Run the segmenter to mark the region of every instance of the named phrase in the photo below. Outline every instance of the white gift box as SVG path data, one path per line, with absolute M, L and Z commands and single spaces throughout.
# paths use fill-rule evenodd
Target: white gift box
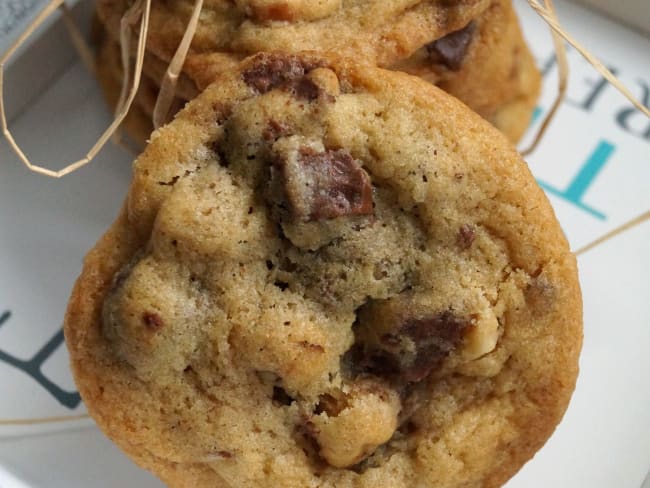
M 632 27 L 643 31 L 650 36 L 650 5 L 647 0 L 620 0 L 616 1 L 606 0 L 576 0 L 585 5 L 592 7 L 603 13 Z
M 60 327 L 69 292 L 81 266 L 81 259 L 115 217 L 127 190 L 133 154 L 109 144 L 92 164 L 59 181 L 26 171 L 4 140 L 0 140 L 0 419 L 77 415 L 84 412 L 69 371 Z M 577 389 L 566 416 L 546 446 L 506 485 L 510 488 L 640 487 L 650 466 L 650 223 L 645 223 L 578 257 L 585 309 L 585 340 Z M 538 151 L 529 158 L 530 167 L 551 201 L 574 250 L 650 208 L 650 123 L 574 51 L 570 51 L 571 76 L 568 97 Z M 32 160 L 55 169 L 82 156 L 112 120 L 95 82 L 78 60 L 61 23 L 53 19 L 11 62 L 5 79 L 11 129 Z M 0 426 L 0 487 L 161 487 L 151 475 L 138 469 L 109 442 L 88 419 L 63 423 L 26 426 Z M 555 0 L 563 26 L 610 67 L 641 101 L 650 105 L 650 38 L 578 5 Z M 545 74 L 545 87 L 528 141 L 554 99 L 557 73 L 548 29 L 523 0 L 515 0 L 530 45 Z M 3 31 L 10 0 L 0 1 L 0 53 L 39 6 L 37 0 L 26 1 L 21 19 Z M 81 25 L 89 25 L 90 3 L 76 8 Z M 637 21 L 650 9 L 632 0 L 641 8 Z

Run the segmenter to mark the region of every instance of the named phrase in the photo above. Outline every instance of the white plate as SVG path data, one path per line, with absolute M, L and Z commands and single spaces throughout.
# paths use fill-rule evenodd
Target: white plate
M 59 182 L 27 172 L 2 140 L 0 144 L 0 351 L 22 365 L 21 370 L 0 359 L 0 418 L 22 418 L 83 413 L 83 406 L 76 403 L 74 386 L 67 368 L 67 355 L 58 335 L 68 294 L 86 252 L 116 215 L 128 185 L 131 156 L 120 148 L 108 146 L 92 164 Z M 508 488 L 577 487 L 640 487 L 650 466 L 650 281 L 650 224 L 645 224 L 578 258 L 585 303 L 585 341 L 577 390 L 563 423 L 540 453 L 508 484 Z M 562 108 L 541 149 L 529 159 L 532 170 L 547 190 L 574 250 L 650 207 L 650 121 L 628 110 L 630 104 L 610 87 L 600 84 L 600 77 L 574 53 L 570 53 L 572 73 L 569 95 L 572 102 Z M 49 426 L 0 428 L 0 487 L 160 487 L 151 476 L 137 469 L 87 421 Z M 110 121 L 96 86 L 80 64 L 72 64 L 35 97 L 11 123 L 15 134 L 35 161 L 52 166 L 81 156 Z M 610 65 L 640 98 L 650 99 L 650 40 L 585 10 L 557 1 L 564 27 Z M 546 29 L 522 0 L 517 0 L 527 35 L 541 64 L 547 63 L 553 53 Z M 555 91 L 555 69 L 549 69 L 540 108 L 548 109 Z M 29 62 L 32 77 L 37 78 L 46 59 L 22 58 L 19 63 Z

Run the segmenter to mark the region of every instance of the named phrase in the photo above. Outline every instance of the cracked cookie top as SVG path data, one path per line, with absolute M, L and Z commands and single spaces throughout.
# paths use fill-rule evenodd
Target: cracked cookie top
M 77 384 L 90 412 L 103 430 L 138 463 L 172 486 L 325 487 L 499 486 L 541 447 L 563 415 L 575 383 L 581 338 L 581 304 L 575 262 L 550 206 L 518 154 L 496 130 L 453 98 L 415 77 L 308 55 L 260 54 L 229 71 L 158 132 L 134 166 L 134 177 L 126 204 L 116 222 L 88 256 L 68 307 L 65 330 Z

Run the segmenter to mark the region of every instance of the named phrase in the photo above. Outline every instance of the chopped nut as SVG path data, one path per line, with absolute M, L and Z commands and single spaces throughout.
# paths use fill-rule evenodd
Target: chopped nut
M 325 68 L 316 68 L 307 75 L 307 78 L 317 85 L 325 93 L 334 98 L 340 94 L 340 84 L 337 75 L 332 70 Z
M 390 440 L 398 426 L 398 416 L 400 409 L 400 400 L 396 392 L 376 382 L 371 389 L 363 385 L 354 389 L 347 397 L 347 403 L 343 409 L 331 415 L 324 411 L 318 415 L 312 416 L 311 421 L 314 425 L 313 434 L 320 447 L 320 456 L 333 466 L 340 468 L 348 467 L 358 463 L 374 452 L 377 447 Z
M 553 285 L 542 275 L 540 275 L 531 279 L 525 290 L 525 298 L 526 302 L 532 310 L 532 313 L 537 316 L 540 316 L 546 313 L 552 307 L 556 297 L 557 291 Z
M 498 328 L 499 326 L 498 321 L 492 310 L 488 308 L 475 317 L 467 331 L 462 353 L 464 358 L 468 360 L 473 360 L 482 356 L 492 351 L 496 346 L 499 337 Z

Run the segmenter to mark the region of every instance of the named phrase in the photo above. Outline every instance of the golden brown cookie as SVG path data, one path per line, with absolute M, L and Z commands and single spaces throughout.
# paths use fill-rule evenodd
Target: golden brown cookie
M 169 124 L 153 134 L 150 144 L 136 162 L 129 196 L 117 221 L 87 256 L 66 312 L 65 333 L 76 381 L 84 401 L 96 422 L 132 459 L 173 487 L 438 487 L 501 486 L 545 443 L 564 413 L 575 384 L 581 340 L 581 302 L 575 262 L 548 201 L 524 163 L 502 134 L 458 101 L 423 80 L 405 74 L 302 55 L 259 54 L 223 74 Z
M 423 0 L 325 0 L 321 1 L 289 0 L 205 0 L 185 68 L 201 89 L 214 80 L 205 65 L 222 64 L 226 60 L 237 61 L 250 54 L 267 51 L 293 52 L 306 50 L 329 51 L 362 63 L 389 65 L 413 52 L 421 46 L 448 33 L 461 28 L 487 8 L 491 0 Z M 172 2 L 154 0 L 152 4 L 147 49 L 161 59 L 168 62 L 176 50 L 185 31 L 194 4 L 194 0 L 179 0 Z M 120 19 L 132 3 L 127 0 L 98 0 L 97 14 L 109 33 L 117 40 L 120 30 Z M 220 55 L 223 61 L 214 60 Z
M 301 50 L 330 51 L 359 63 L 375 64 L 420 75 L 449 91 L 487 119 L 503 125 L 507 135 L 515 142 L 528 123 L 533 104 L 539 93 L 539 74 L 534 64 L 524 62 L 530 54 L 521 34 L 510 0 L 467 0 L 460 2 L 428 1 L 415 2 L 374 0 L 370 2 L 350 1 L 307 2 L 303 1 L 247 1 L 229 2 L 214 0 L 204 5 L 199 26 L 183 69 L 198 91 L 213 81 L 220 71 L 229 69 L 246 55 L 266 51 L 296 52 Z M 150 31 L 147 45 L 150 61 L 149 76 L 158 83 L 183 34 L 193 3 L 189 0 L 175 2 L 153 1 Z M 129 4 L 124 0 L 101 0 L 97 12 L 114 40 L 119 36 L 119 20 Z M 526 102 L 515 112 L 504 108 L 525 98 Z M 187 90 L 178 96 L 187 100 Z M 498 110 L 501 117 L 493 117 Z
M 527 47 L 521 31 L 516 13 L 510 0 L 495 0 L 486 11 L 461 29 L 426 45 L 409 58 L 394 64 L 391 68 L 420 76 L 458 98 L 483 117 L 490 121 L 514 142 L 518 141 L 527 127 L 541 89 L 541 76 Z

